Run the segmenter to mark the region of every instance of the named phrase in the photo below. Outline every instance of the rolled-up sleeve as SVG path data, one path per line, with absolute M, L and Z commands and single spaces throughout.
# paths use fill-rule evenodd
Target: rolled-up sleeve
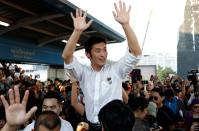
M 116 61 L 115 68 L 117 69 L 115 69 L 117 73 L 118 73 L 121 78 L 125 78 L 128 73 L 130 73 L 131 70 L 132 72 L 133 67 L 138 63 L 142 56 L 141 55 L 136 57 L 137 56 L 135 56 L 131 53 L 128 51 L 127 50 L 125 56 L 121 58 L 117 63 Z
M 64 69 L 68 70 L 70 74 L 74 76 L 77 80 L 80 80 L 82 75 L 83 69 L 83 65 L 78 61 L 76 57 L 73 57 L 73 59 L 71 63 L 67 64 L 64 63 Z
M 136 56 L 135 56 L 131 53 L 128 51 L 127 51 L 125 56 L 123 57 L 126 57 L 126 61 L 127 63 L 131 63 L 132 65 L 136 65 L 142 57 L 142 55 Z

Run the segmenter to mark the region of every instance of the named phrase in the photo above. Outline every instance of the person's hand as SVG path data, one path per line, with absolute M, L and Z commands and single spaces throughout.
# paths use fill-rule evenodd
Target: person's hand
M 77 126 L 76 131 L 88 131 L 89 130 L 89 126 L 88 123 L 84 122 L 80 122 Z
M 194 131 L 199 130 L 199 123 L 197 122 L 193 122 L 191 126 L 191 127 L 190 131 Z
M 130 24 L 129 23 L 130 17 L 130 13 L 131 7 L 130 5 L 127 11 L 126 7 L 125 2 L 123 2 L 119 1 L 119 9 L 116 3 L 114 3 L 115 11 L 113 11 L 113 15 L 116 21 L 117 21 L 122 25 Z
M 78 31 L 83 31 L 87 29 L 91 24 L 93 20 L 91 20 L 88 22 L 86 22 L 86 20 L 87 12 L 84 12 L 80 9 L 76 9 L 76 16 L 73 15 L 73 13 L 71 13 L 71 16 L 73 20 L 75 30 Z
M 29 92 L 28 90 L 26 91 L 22 101 L 21 103 L 20 100 L 19 87 L 17 86 L 15 86 L 14 89 L 9 89 L 9 97 L 10 105 L 3 95 L 1 95 L 1 99 L 3 103 L 5 109 L 6 115 L 7 125 L 11 127 L 19 126 L 25 123 L 32 115 L 37 109 L 37 107 L 30 108 L 32 109 L 26 113 L 26 106 L 29 94 Z

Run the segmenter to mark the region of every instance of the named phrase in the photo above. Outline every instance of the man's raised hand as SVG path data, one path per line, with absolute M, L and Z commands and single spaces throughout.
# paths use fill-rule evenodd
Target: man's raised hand
M 73 20 L 74 26 L 74 30 L 79 31 L 83 31 L 87 29 L 89 27 L 90 27 L 91 24 L 93 20 L 91 20 L 87 22 L 86 21 L 87 11 L 84 12 L 84 11 L 80 9 L 76 9 L 76 16 L 73 15 L 73 13 L 71 13 L 71 16 Z
M 130 19 L 130 15 L 131 7 L 130 5 L 127 11 L 125 2 L 119 1 L 119 2 L 118 6 L 116 3 L 114 3 L 115 11 L 113 11 L 113 15 L 116 21 L 117 21 L 122 25 L 129 24 Z

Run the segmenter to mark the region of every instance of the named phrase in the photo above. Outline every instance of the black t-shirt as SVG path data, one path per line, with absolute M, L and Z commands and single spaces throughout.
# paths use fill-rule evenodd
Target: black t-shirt
M 175 124 L 175 115 L 172 110 L 165 106 L 164 106 L 160 108 L 159 107 L 157 114 L 157 121 L 159 126 L 162 126 L 165 131 L 169 131 L 169 127 Z

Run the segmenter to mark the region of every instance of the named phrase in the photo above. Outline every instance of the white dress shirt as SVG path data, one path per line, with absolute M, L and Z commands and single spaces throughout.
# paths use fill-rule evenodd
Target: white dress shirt
M 79 82 L 81 90 L 82 89 L 85 99 L 85 106 L 86 116 L 89 121 L 93 123 L 95 123 L 99 122 L 98 117 L 99 110 L 106 104 L 111 101 L 115 99 L 123 100 L 122 99 L 122 81 L 130 71 L 132 71 L 134 65 L 138 63 L 139 57 L 134 56 L 127 51 L 126 55 L 123 57 L 118 61 L 114 63 L 109 64 L 105 64 L 102 69 L 98 72 L 92 69 L 92 67 L 81 64 L 75 57 L 73 57 L 73 61 L 69 64 L 64 64 L 64 68 L 67 69 Z
M 73 127 L 72 126 L 68 121 L 64 120 L 60 117 L 61 123 L 61 127 L 60 131 L 73 131 Z M 31 121 L 33 122 L 31 123 L 25 127 L 23 131 L 32 131 L 33 128 L 34 130 L 34 125 L 35 121 Z

